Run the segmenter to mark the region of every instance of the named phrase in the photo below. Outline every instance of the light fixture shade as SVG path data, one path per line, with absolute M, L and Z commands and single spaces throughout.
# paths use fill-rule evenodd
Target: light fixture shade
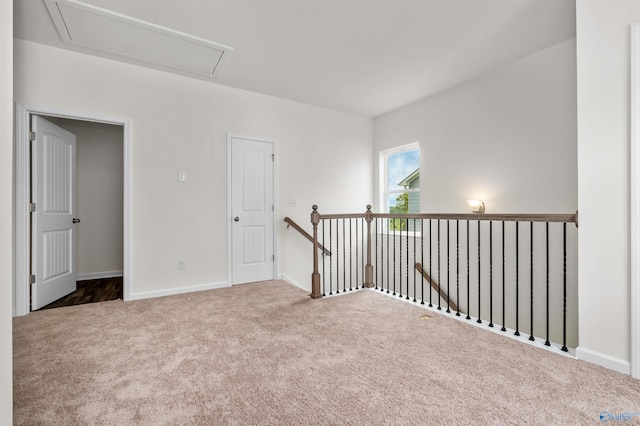
M 467 200 L 467 203 L 471 211 L 474 213 L 480 214 L 485 213 L 485 206 L 483 201 L 479 199 L 475 199 L 471 200 Z

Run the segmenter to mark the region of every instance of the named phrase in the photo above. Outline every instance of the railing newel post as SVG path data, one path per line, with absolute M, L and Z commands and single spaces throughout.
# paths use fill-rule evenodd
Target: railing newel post
M 313 299 L 317 299 L 322 298 L 322 294 L 320 291 L 320 276 L 318 266 L 318 225 L 320 221 L 320 215 L 317 210 L 318 206 L 313 204 L 312 209 L 311 217 L 311 221 L 313 228 L 313 266 L 312 279 L 311 292 L 310 297 Z
M 367 262 L 365 268 L 365 281 L 364 286 L 368 288 L 372 288 L 374 286 L 373 281 L 373 268 L 371 256 L 372 252 L 371 241 L 372 238 L 371 233 L 371 223 L 373 219 L 373 214 L 371 210 L 372 205 L 367 205 L 367 210 L 365 214 L 365 220 L 367 224 L 366 249 Z

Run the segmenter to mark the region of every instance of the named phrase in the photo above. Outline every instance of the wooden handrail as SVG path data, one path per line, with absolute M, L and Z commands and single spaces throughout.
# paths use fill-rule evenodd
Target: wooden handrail
M 287 224 L 291 226 L 295 229 L 306 238 L 313 243 L 313 237 L 302 228 L 294 221 L 290 218 L 285 216 L 284 220 Z M 318 248 L 323 251 L 324 255 L 331 256 L 331 252 L 325 248 L 322 244 L 318 243 Z
M 447 294 L 442 290 L 437 282 L 431 279 L 430 275 L 423 269 L 421 263 L 416 263 L 415 266 L 416 270 L 421 273 L 426 280 L 431 283 L 432 288 L 439 292 L 440 295 L 445 301 L 452 310 L 460 312 L 456 304 L 451 302 Z
M 574 214 L 480 214 L 448 213 L 418 213 L 408 214 L 386 213 L 368 213 L 373 218 L 422 219 L 462 220 L 483 221 L 506 221 L 529 222 L 555 222 L 574 223 L 578 226 L 578 217 L 577 212 Z M 367 213 L 353 213 L 349 214 L 320 214 L 319 219 L 365 218 Z

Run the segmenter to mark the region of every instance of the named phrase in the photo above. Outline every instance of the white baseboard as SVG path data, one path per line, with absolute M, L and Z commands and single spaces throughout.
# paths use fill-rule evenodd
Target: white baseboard
M 228 287 L 228 282 L 220 282 L 218 283 L 208 283 L 195 285 L 186 287 L 182 287 L 152 291 L 146 292 L 132 293 L 129 300 L 138 300 L 159 297 L 182 294 Z
M 630 362 L 619 358 L 604 354 L 579 346 L 576 350 L 576 357 L 581 360 L 605 367 L 618 372 L 629 375 L 631 372 Z
M 279 279 L 285 281 L 294 286 L 304 290 L 306 291 L 310 291 L 310 289 L 305 286 L 302 285 L 297 282 L 290 277 L 285 274 L 279 274 Z
M 79 274 L 76 275 L 76 280 L 78 281 L 94 279 L 100 279 L 118 277 L 123 277 L 123 270 L 118 271 L 109 271 L 89 273 Z

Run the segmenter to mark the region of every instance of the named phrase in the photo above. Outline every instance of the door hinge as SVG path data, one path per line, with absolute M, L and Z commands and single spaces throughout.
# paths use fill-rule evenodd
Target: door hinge
M 36 203 L 29 203 L 29 212 L 34 213 L 32 212 L 36 212 Z
M 272 203 L 272 212 L 274 212 L 275 211 L 274 206 Z
M 276 262 L 275 261 L 275 255 L 276 254 L 272 255 L 272 261 Z
M 36 133 L 32 131 L 30 131 L 29 134 L 29 140 L 32 141 L 36 140 Z
M 36 276 L 32 274 L 31 276 L 30 274 L 30 284 L 35 284 L 36 280 Z
M 275 154 L 272 154 L 272 160 L 273 162 L 275 158 Z

